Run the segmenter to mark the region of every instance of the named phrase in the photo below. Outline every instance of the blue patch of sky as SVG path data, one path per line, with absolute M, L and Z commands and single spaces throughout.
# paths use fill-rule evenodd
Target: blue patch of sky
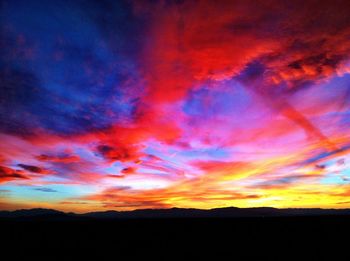
M 342 175 L 335 175 L 332 173 L 333 174 L 328 174 L 320 180 L 321 185 L 322 184 L 330 185 L 345 184 L 349 182 L 347 181 L 346 181 L 340 176 Z
M 82 186 L 78 185 L 70 185 L 66 184 L 62 185 L 58 184 L 54 184 L 42 186 L 21 186 L 8 184 L 3 186 L 2 185 L 2 189 L 9 190 L 9 197 L 22 198 L 28 200 L 41 201 L 45 202 L 50 201 L 58 201 L 73 197 L 76 197 L 89 194 L 90 193 L 96 192 L 99 190 L 94 186 L 86 185 Z M 44 192 L 39 190 L 35 190 L 38 188 L 45 188 L 53 190 L 58 192 Z
M 222 83 L 221 87 L 213 88 L 209 86 L 202 86 L 200 89 L 192 91 L 183 106 L 183 110 L 186 114 L 196 116 L 201 116 L 208 117 L 220 115 L 231 115 L 233 111 L 238 113 L 242 113 L 249 107 L 251 100 L 250 95 L 242 85 L 234 81 L 228 81 Z

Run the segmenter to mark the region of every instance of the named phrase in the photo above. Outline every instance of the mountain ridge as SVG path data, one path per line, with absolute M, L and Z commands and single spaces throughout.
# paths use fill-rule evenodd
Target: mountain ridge
M 51 209 L 40 208 L 26 209 L 22 209 L 11 211 L 0 211 L 0 218 L 23 218 L 27 219 L 34 218 L 56 218 L 60 219 L 79 218 L 108 219 L 122 219 L 145 218 L 223 218 L 246 217 L 278 217 L 311 216 L 325 216 L 350 215 L 350 209 L 335 209 L 313 208 L 284 208 L 282 209 L 270 207 L 260 207 L 248 208 L 228 207 L 208 209 L 184 208 L 175 208 L 161 209 L 140 209 L 128 211 L 121 211 L 111 210 L 82 213 L 67 212 Z

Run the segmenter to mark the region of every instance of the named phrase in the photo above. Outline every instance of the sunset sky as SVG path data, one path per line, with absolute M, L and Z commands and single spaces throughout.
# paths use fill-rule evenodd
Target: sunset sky
M 350 6 L 348 1 L 175 1 L 145 1 L 81 0 L 69 1 L 5 0 L 0 5 L 0 210 L 41 207 L 76 212 L 180 207 L 209 209 L 219 207 L 303 207 L 350 208 Z

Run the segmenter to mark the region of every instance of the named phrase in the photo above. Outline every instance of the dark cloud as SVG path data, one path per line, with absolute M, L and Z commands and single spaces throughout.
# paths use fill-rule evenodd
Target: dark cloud
M 96 148 L 98 153 L 106 159 L 108 160 L 126 162 L 130 161 L 137 160 L 139 156 L 138 150 L 135 147 L 122 144 L 119 146 L 114 146 L 114 147 L 107 145 L 100 145 Z
M 27 170 L 34 173 L 43 173 L 43 169 L 39 167 L 30 165 L 23 164 L 19 164 L 17 165 L 23 169 Z
M 19 171 L 15 170 L 12 169 L 4 166 L 0 166 L 0 183 L 1 183 L 13 180 L 20 179 L 29 179 L 29 177 Z
M 274 179 L 269 180 L 261 182 L 260 182 L 250 187 L 256 188 L 260 188 L 265 189 L 274 188 L 287 187 L 294 183 L 295 183 L 302 180 L 311 180 L 315 178 L 315 176 L 311 175 L 291 175 L 287 176 L 281 177 Z
M 110 174 L 106 175 L 107 177 L 114 178 L 123 178 L 126 176 L 124 175 L 117 175 Z
M 315 163 L 317 168 L 323 168 L 323 165 L 317 164 L 317 163 L 325 160 L 328 158 L 336 157 L 338 155 L 345 153 L 350 150 L 350 144 L 344 144 L 343 146 L 333 151 L 331 151 L 321 152 L 315 155 L 314 155 L 307 159 L 301 162 L 300 164 L 304 165 L 305 164 L 311 164 Z
M 59 191 L 49 188 L 42 187 L 38 188 L 33 188 L 33 190 L 44 192 L 53 193 L 57 192 Z
M 38 156 L 35 158 L 41 161 L 52 162 L 70 163 L 77 162 L 81 161 L 80 160 L 79 156 L 66 154 L 58 155 L 50 155 L 42 154 Z
M 0 189 L 0 198 L 8 198 L 6 197 L 10 196 L 11 191 L 9 190 L 4 189 Z M 1 177 L 0 179 L 0 184 L 1 182 Z
M 10 190 L 2 189 L 0 189 L 0 198 L 4 198 L 9 196 L 11 192 Z M 0 182 L 1 184 L 1 180 L 0 178 Z
M 141 93 L 132 91 L 129 85 L 134 87 L 138 84 L 131 83 L 138 80 L 134 55 L 137 53 L 139 43 L 141 39 L 136 31 L 143 27 L 138 18 L 133 16 L 131 4 L 127 1 L 99 1 L 91 0 L 82 2 L 78 1 L 62 4 L 55 2 L 44 3 L 35 0 L 28 3 L 20 1 L 16 3 L 8 2 L 1 10 L 2 24 L 0 28 L 1 42 L 0 73 L 0 131 L 23 136 L 35 133 L 38 128 L 55 134 L 66 135 L 78 134 L 106 128 L 112 124 L 129 117 L 133 109 L 133 100 Z

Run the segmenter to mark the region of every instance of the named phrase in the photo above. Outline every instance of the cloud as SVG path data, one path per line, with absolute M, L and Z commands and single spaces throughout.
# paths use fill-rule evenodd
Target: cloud
M 259 182 L 250 187 L 253 187 L 251 188 L 266 189 L 270 189 L 283 188 L 283 187 L 287 188 L 292 186 L 293 184 L 298 183 L 302 183 L 304 184 L 308 181 L 313 181 L 313 182 L 319 178 L 319 177 L 312 175 L 286 175 L 288 176 L 279 177 L 274 179 L 274 178 L 269 179 L 265 181 Z
M 43 154 L 38 156 L 35 158 L 41 161 L 52 162 L 70 163 L 77 162 L 81 159 L 78 156 L 74 155 L 47 155 Z
M 340 201 L 342 202 L 338 202 L 335 204 L 344 205 L 342 204 L 346 205 L 350 204 L 350 201 Z
M 113 147 L 108 145 L 99 145 L 97 148 L 98 153 L 106 159 L 108 160 L 126 162 L 136 160 L 138 159 L 140 154 L 139 153 L 136 147 L 122 145 Z
M 6 198 L 10 195 L 11 191 L 9 190 L 4 189 L 0 189 L 0 198 Z
M 135 173 L 136 169 L 137 168 L 130 167 L 128 167 L 123 169 L 122 168 L 121 173 L 126 174 L 131 174 Z
M 211 182 L 219 182 L 223 180 L 229 180 L 240 179 L 255 174 L 256 171 L 258 171 L 258 166 L 254 167 L 257 169 L 255 171 L 252 169 L 253 167 L 252 163 L 235 161 L 229 162 L 221 161 L 217 161 L 192 161 L 191 165 L 198 168 L 203 172 L 204 176 L 202 179 L 202 182 L 208 182 L 209 187 Z
M 112 174 L 108 174 L 107 176 L 106 174 L 106 177 L 113 178 L 123 178 L 126 176 L 124 175 L 119 175 L 121 174 L 116 175 Z
M 10 168 L 4 166 L 0 166 L 0 183 L 2 183 L 13 180 L 22 179 L 29 179 L 29 177 L 25 175 L 25 174 L 20 171 L 14 170 Z
M 23 164 L 18 164 L 18 166 L 25 170 L 27 170 L 34 173 L 37 173 L 41 174 L 45 172 L 42 168 L 35 166 Z
M 242 166 L 246 166 L 247 163 L 243 162 L 234 162 L 214 161 L 195 161 L 191 163 L 193 164 L 192 165 L 197 167 L 207 172 L 214 172 L 228 170 L 232 170 L 241 168 Z
M 38 129 L 58 135 L 75 135 L 109 127 L 115 123 L 131 116 L 134 107 L 133 102 L 140 92 L 131 90 L 129 85 L 135 85 L 139 79 L 136 70 L 124 70 L 128 66 L 135 67 L 134 56 L 138 48 L 136 32 L 143 24 L 132 15 L 131 8 L 128 4 L 111 4 L 113 16 L 106 15 L 105 6 L 95 1 L 89 1 L 83 5 L 79 3 L 70 3 L 65 6 L 57 3 L 41 3 L 37 0 L 28 5 L 20 3 L 9 3 L 1 10 L 1 14 L 4 19 L 4 25 L 1 30 L 2 42 L 1 47 L 4 53 L 1 57 L 0 75 L 1 79 L 0 112 L 1 130 L 7 133 L 19 135 L 36 135 Z M 81 34 L 75 35 L 76 30 L 71 27 L 72 23 L 76 25 Z M 129 23 L 122 23 L 127 15 Z M 114 24 L 124 25 L 115 28 Z M 117 58 L 119 63 L 114 63 Z M 31 14 L 26 16 L 22 14 Z
M 33 190 L 44 192 L 53 193 L 57 192 L 59 191 L 49 188 L 42 187 L 38 188 L 33 188 Z
M 76 201 L 62 201 L 58 204 L 67 205 L 77 205 L 75 204 L 80 205 L 84 205 L 88 204 L 88 202 Z
M 208 1 L 197 2 L 193 1 L 160 5 L 155 4 L 152 9 L 147 6 L 143 6 L 145 13 L 150 12 L 153 19 L 158 21 L 151 30 L 153 34 L 153 44 L 146 50 L 152 54 L 152 59 L 146 68 L 151 75 L 158 75 L 150 78 L 150 93 L 155 100 L 160 99 L 171 100 L 179 98 L 186 94 L 186 90 L 193 87 L 195 80 L 204 80 L 211 79 L 218 80 L 230 78 L 236 75 L 248 64 L 258 59 L 269 69 L 267 76 L 270 81 L 273 77 L 278 81 L 284 80 L 293 85 L 299 81 L 307 81 L 327 77 L 340 66 L 348 56 L 349 17 L 345 1 L 333 6 L 326 2 L 321 4 L 315 1 L 303 4 L 297 1 L 292 4 L 272 2 L 265 3 L 252 1 L 244 2 L 238 2 L 225 1 L 219 4 Z M 310 9 L 314 14 L 310 19 Z M 168 88 L 161 88 L 164 83 Z M 201 19 L 204 15 L 208 19 Z
M 336 149 L 335 145 L 309 120 L 288 101 L 288 97 L 297 91 L 329 77 L 341 69 L 348 56 L 350 45 L 347 40 L 350 33 L 349 24 L 349 15 L 343 2 L 338 5 L 320 4 L 312 1 L 307 4 L 293 3 L 292 7 L 287 3 L 225 2 L 218 5 L 206 0 L 200 3 L 191 1 L 184 3 L 176 3 L 153 6 L 154 10 L 142 5 L 137 7 L 138 11 L 150 12 L 153 19 L 158 21 L 151 31 L 153 41 L 145 50 L 147 57 L 151 56 L 152 60 L 145 59 L 144 73 L 148 82 L 148 96 L 144 99 L 152 106 L 159 102 L 172 102 L 183 99 L 192 90 L 199 87 L 201 83 L 209 81 L 220 81 L 238 77 L 253 63 L 261 63 L 263 69 L 247 76 L 249 80 L 248 88 L 258 95 L 272 108 L 301 127 L 310 135 L 321 141 L 327 149 Z M 309 10 L 313 10 L 314 18 L 310 19 Z M 341 14 L 335 17 L 334 13 Z

